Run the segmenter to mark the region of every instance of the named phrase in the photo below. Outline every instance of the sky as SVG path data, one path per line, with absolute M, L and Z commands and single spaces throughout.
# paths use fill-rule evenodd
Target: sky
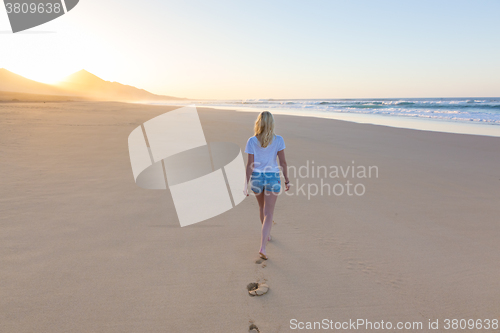
M 201 99 L 332 98 L 473 97 L 500 97 L 500 0 L 465 1 L 459 0 L 408 1 L 360 0 L 328 1 L 256 0 L 249 1 L 203 0 L 81 0 L 75 8 L 60 18 L 22 33 L 12 34 L 6 11 L 0 7 L 0 67 L 34 80 L 50 83 L 83 68 L 103 79 L 136 86 L 157 94 Z

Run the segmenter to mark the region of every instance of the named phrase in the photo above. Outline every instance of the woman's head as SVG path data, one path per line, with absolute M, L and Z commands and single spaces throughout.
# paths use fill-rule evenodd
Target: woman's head
M 268 111 L 262 111 L 259 115 L 255 123 L 254 130 L 254 135 L 258 138 L 260 143 L 263 148 L 267 147 L 272 141 L 274 137 L 274 119 L 272 114 Z

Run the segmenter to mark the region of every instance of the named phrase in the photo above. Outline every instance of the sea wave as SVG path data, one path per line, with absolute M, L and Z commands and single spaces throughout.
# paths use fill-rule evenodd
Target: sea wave
M 467 122 L 487 123 L 500 126 L 500 98 L 435 98 L 403 99 L 398 99 L 281 99 L 260 99 L 196 101 L 195 103 L 200 106 L 246 108 L 258 110 L 291 110 L 295 114 L 307 115 L 313 112 L 325 114 L 331 112 L 369 114 L 387 116 L 433 119 Z
M 200 104 L 215 106 L 236 107 L 244 107 L 264 109 L 292 109 L 306 114 L 313 111 L 318 112 L 332 112 L 374 114 L 389 116 L 402 116 L 416 118 L 436 119 L 496 124 L 500 125 L 500 98 L 432 98 L 430 99 L 319 99 L 314 100 L 294 99 L 289 100 L 279 99 L 255 99 L 224 101 L 205 101 Z

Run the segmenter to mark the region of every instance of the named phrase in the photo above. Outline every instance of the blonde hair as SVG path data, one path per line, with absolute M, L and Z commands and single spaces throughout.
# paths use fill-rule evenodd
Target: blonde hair
M 261 145 L 261 147 L 265 148 L 271 143 L 275 136 L 274 131 L 274 118 L 272 114 L 268 111 L 262 111 L 259 115 L 255 123 L 254 129 L 254 133 Z

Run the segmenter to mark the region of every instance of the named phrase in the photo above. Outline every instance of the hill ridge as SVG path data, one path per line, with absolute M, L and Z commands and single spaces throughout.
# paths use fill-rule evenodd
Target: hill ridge
M 149 101 L 176 100 L 186 99 L 184 98 L 154 94 L 146 90 L 114 81 L 107 81 L 84 69 L 82 69 L 69 75 L 56 84 L 51 85 L 31 80 L 4 68 L 0 68 L 0 91 L 45 95 L 77 96 L 93 100 L 130 102 Z

